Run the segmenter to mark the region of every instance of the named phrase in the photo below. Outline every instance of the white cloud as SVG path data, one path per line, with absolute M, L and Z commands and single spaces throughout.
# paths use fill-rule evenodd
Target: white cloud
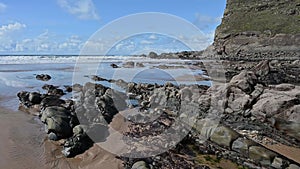
M 7 7 L 7 5 L 5 5 L 5 4 L 0 2 L 0 13 L 5 11 Z
M 140 43 L 140 44 L 145 45 L 151 45 L 155 43 L 152 41 L 146 40 L 142 40 Z
M 8 33 L 16 31 L 27 27 L 26 26 L 25 24 L 18 23 L 20 22 L 14 22 L 16 23 L 1 26 L 0 29 L 0 36 L 3 36 L 7 34 Z
M 75 15 L 80 19 L 93 19 L 98 20 L 99 18 L 96 9 L 92 0 L 58 0 L 58 3 L 60 7 L 68 11 L 70 14 Z
M 79 36 L 75 35 L 73 35 L 64 42 L 58 45 L 58 49 L 60 50 L 69 51 L 79 51 L 81 48 L 83 44 L 83 43 Z
M 196 21 L 194 23 L 201 31 L 206 32 L 214 32 L 217 25 L 219 25 L 221 22 L 222 18 L 221 16 L 217 17 L 213 17 L 199 14 L 200 13 L 196 13 Z

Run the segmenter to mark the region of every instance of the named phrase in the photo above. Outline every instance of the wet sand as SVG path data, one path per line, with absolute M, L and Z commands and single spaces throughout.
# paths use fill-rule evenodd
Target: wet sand
M 108 169 L 113 169 L 122 168 L 122 163 L 112 154 L 105 151 L 96 145 L 94 146 L 84 153 L 73 158 L 68 159 L 62 156 L 61 151 L 61 146 L 58 146 L 59 142 L 53 142 L 46 140 L 46 135 L 43 128 L 43 125 L 39 123 L 39 120 L 32 116 L 23 112 L 8 110 L 0 107 L 0 126 L 1 130 L 0 135 L 0 168 L 15 169 L 38 169 L 42 168 L 49 169 L 78 169 L 76 168 L 89 169 L 99 168 Z
M 45 136 L 40 125 L 36 122 L 34 122 L 33 118 L 21 112 L 16 112 L 0 108 L 0 126 L 1 130 L 0 135 L 0 168 L 19 169 L 27 169 L 40 168 L 45 164 L 45 160 L 43 144 Z

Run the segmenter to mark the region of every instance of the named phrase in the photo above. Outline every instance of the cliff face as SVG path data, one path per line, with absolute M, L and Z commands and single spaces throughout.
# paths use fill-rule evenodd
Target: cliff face
M 300 0 L 227 0 L 227 3 L 222 22 L 218 27 L 215 34 L 215 40 L 213 46 L 219 55 L 223 55 L 242 58 L 245 57 L 275 58 L 282 57 L 299 57 L 300 35 Z

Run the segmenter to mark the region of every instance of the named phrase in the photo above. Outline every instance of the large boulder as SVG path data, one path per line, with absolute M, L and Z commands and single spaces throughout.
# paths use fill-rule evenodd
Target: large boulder
M 246 93 L 251 93 L 254 89 L 254 87 L 257 83 L 257 78 L 254 72 L 248 71 L 242 71 L 241 73 L 237 75 L 232 78 L 229 84 L 230 86 L 234 86 L 237 87 Z
M 210 138 L 210 140 L 216 143 L 221 146 L 230 147 L 231 147 L 232 142 L 238 138 L 239 136 L 239 134 L 233 130 L 227 127 L 223 126 L 216 128 Z
M 251 140 L 244 138 L 238 138 L 237 140 L 233 141 L 232 146 L 232 150 L 233 150 L 241 154 L 246 157 L 248 156 L 249 152 L 249 147 L 257 144 Z
M 266 166 L 270 166 L 272 161 L 276 156 L 277 155 L 273 152 L 263 147 L 259 146 L 251 146 L 249 149 L 249 157 L 254 160 L 260 163 L 261 165 Z
M 48 133 L 55 133 L 58 137 L 65 138 L 70 137 L 72 134 L 72 128 L 70 123 L 72 118 L 70 111 L 63 107 L 53 106 L 49 107 L 48 107 L 41 112 L 41 121 L 46 124 Z

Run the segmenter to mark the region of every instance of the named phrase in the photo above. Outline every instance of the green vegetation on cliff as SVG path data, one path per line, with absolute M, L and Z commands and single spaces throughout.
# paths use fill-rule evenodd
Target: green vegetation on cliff
M 219 36 L 223 36 L 227 34 L 232 34 L 244 32 L 254 31 L 258 31 L 262 33 L 272 35 L 280 33 L 289 34 L 296 34 L 300 33 L 300 0 L 227 0 L 227 4 L 222 22 L 222 24 L 217 28 L 216 35 Z

